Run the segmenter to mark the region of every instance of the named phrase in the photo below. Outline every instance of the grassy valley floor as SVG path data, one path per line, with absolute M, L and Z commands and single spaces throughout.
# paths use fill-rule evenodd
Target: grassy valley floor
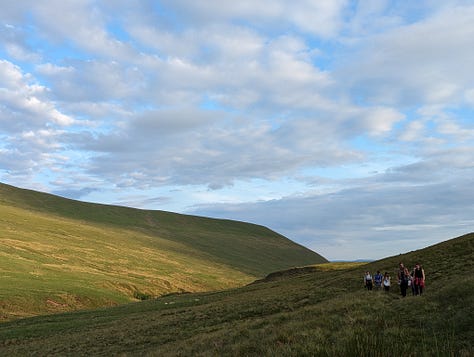
M 174 356 L 204 355 L 259 356 L 473 356 L 474 327 L 474 278 L 472 271 L 474 233 L 423 250 L 366 264 L 333 269 L 328 264 L 275 275 L 266 280 L 240 288 L 211 293 L 175 295 L 114 308 L 39 317 L 0 324 L 0 353 L 4 355 L 22 355 L 32 353 L 39 355 L 139 355 Z M 401 258 L 409 267 L 421 258 L 427 274 L 427 287 L 424 295 L 401 298 L 396 283 L 389 293 L 378 291 L 365 291 L 362 286 L 362 277 L 365 270 L 393 271 Z M 459 274 L 452 280 L 451 267 Z

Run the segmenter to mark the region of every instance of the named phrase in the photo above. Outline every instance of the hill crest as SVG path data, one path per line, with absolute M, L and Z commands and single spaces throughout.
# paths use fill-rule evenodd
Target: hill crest
M 4 303 L 0 310 L 3 318 L 108 305 L 175 292 L 216 290 L 244 285 L 270 272 L 292 267 L 325 262 L 325 258 L 265 227 L 242 222 L 185 215 L 162 211 L 154 211 L 82 202 L 43 193 L 0 184 L 0 213 L 2 220 L 0 227 L 0 238 L 3 244 L 0 248 L 0 272 L 2 276 L 0 284 L 0 300 Z

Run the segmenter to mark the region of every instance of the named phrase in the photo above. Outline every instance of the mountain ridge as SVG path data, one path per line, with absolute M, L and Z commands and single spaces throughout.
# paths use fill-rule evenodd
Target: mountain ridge
M 243 285 L 274 270 L 323 262 L 327 261 L 318 254 L 265 227 L 242 222 L 178 214 L 164 211 L 155 211 L 83 202 L 31 190 L 22 189 L 0 183 L 0 238 L 3 244 L 0 248 L 0 301 L 4 302 L 0 308 L 1 318 L 6 319 L 37 314 L 110 305 L 176 292 L 216 290 Z M 10 285 L 18 286 L 11 290 Z

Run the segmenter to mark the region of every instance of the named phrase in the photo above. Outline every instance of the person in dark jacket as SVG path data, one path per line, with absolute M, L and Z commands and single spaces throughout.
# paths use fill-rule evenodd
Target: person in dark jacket
M 408 270 L 401 261 L 399 264 L 398 277 L 398 281 L 400 286 L 400 290 L 402 297 L 406 297 L 406 296 L 408 285 L 409 278 L 410 274 Z

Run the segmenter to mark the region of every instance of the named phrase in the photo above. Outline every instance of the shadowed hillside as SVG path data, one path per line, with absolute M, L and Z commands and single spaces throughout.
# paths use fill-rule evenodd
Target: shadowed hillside
M 469 234 L 428 248 L 366 264 L 340 264 L 330 263 L 272 274 L 262 281 L 244 287 L 219 292 L 169 296 L 149 301 L 124 305 L 119 307 L 99 310 L 33 318 L 0 324 L 0 352 L 6 355 L 38 354 L 43 355 L 131 355 L 175 356 L 179 355 L 332 356 L 472 356 L 474 336 L 474 278 L 473 274 L 474 246 L 474 234 Z M 427 288 L 422 296 L 401 298 L 395 281 L 390 292 L 365 291 L 361 285 L 364 270 L 394 270 L 401 259 L 410 267 L 419 259 L 427 273 Z
M 144 299 L 172 292 L 191 292 L 211 290 L 240 286 L 275 270 L 326 261 L 321 256 L 262 226 L 227 220 L 221 220 L 157 211 L 143 210 L 114 206 L 86 203 L 37 192 L 0 184 L 0 302 L 0 320 L 43 313 L 112 305 L 136 299 Z

